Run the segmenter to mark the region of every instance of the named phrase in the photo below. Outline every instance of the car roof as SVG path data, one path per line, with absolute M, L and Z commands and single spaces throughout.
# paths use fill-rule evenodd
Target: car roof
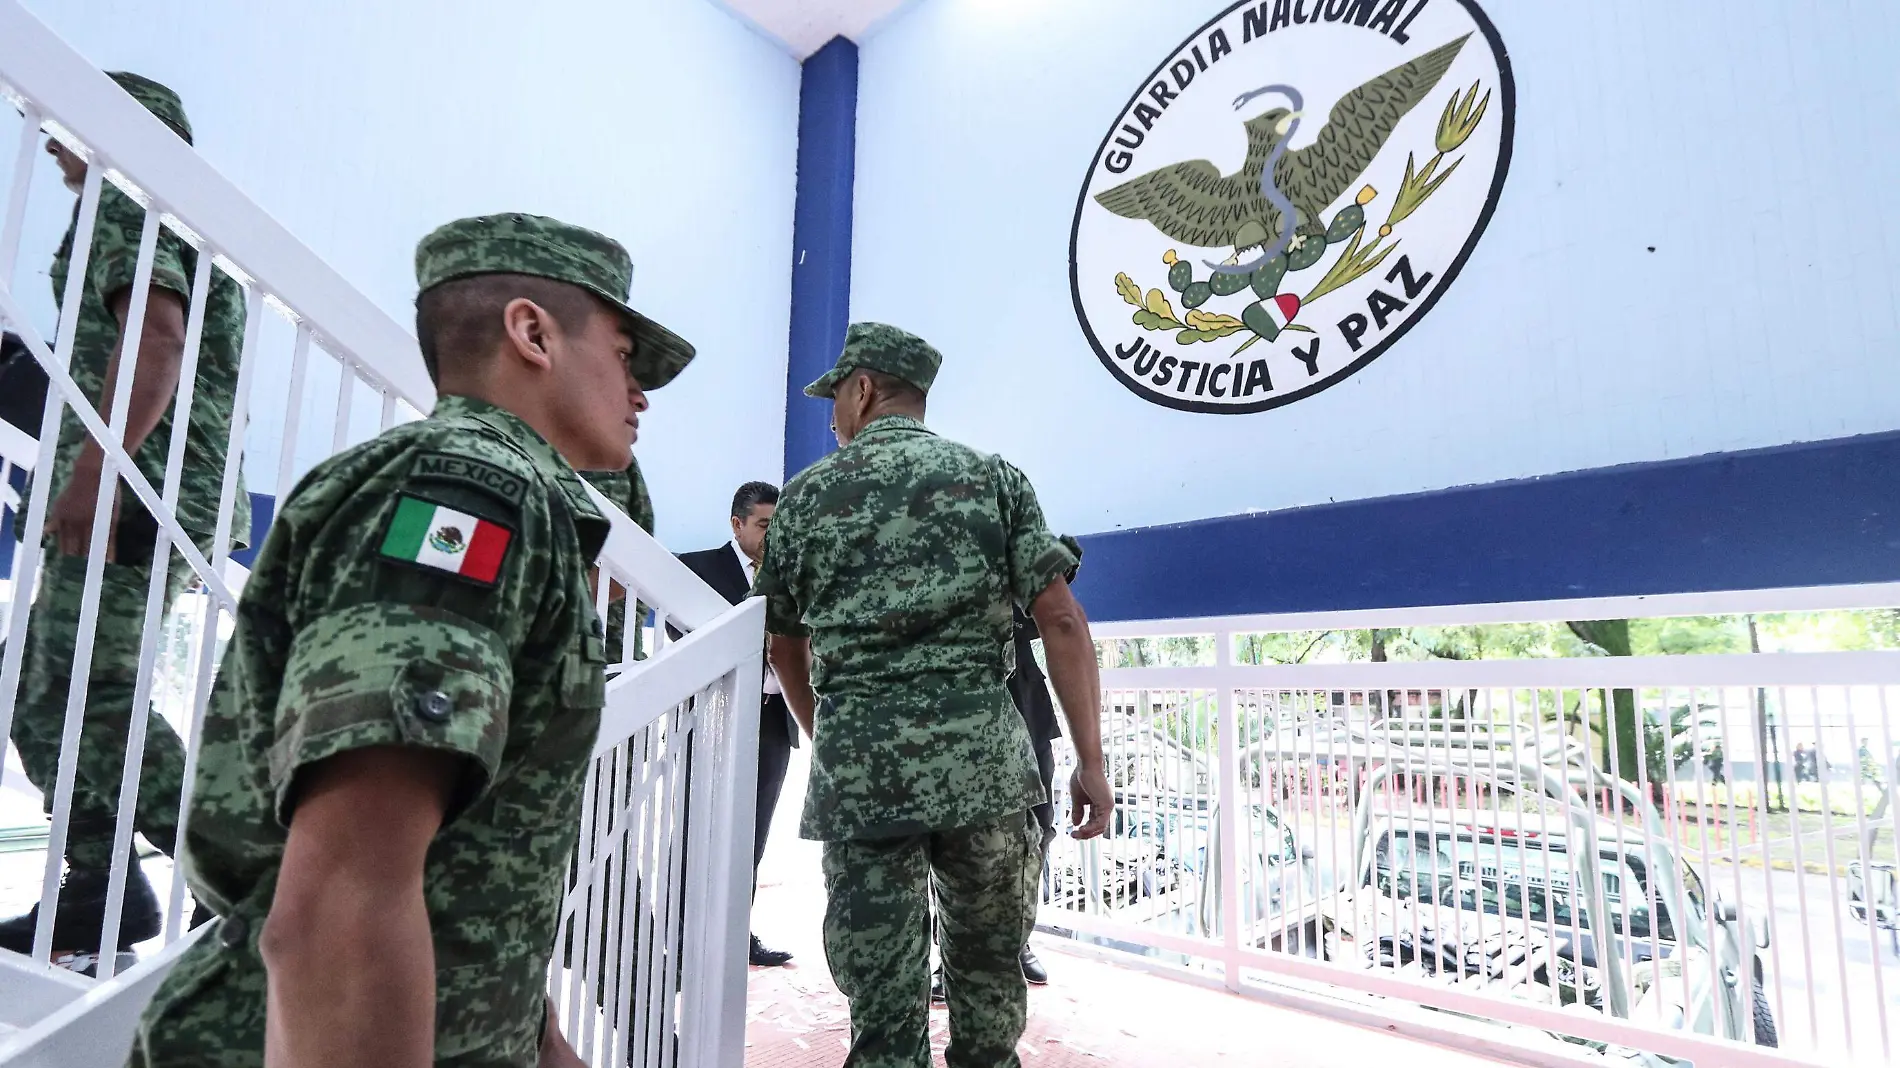
M 1373 813 L 1372 825 L 1375 829 L 1438 833 L 1476 833 L 1496 837 L 1561 841 L 1567 837 L 1571 825 L 1561 815 L 1530 812 L 1501 811 L 1495 814 L 1489 812 L 1422 815 L 1409 815 L 1401 813 Z M 1600 840 L 1616 838 L 1618 827 L 1614 822 L 1597 815 L 1596 828 Z M 1624 827 L 1624 838 L 1641 837 L 1641 832 Z

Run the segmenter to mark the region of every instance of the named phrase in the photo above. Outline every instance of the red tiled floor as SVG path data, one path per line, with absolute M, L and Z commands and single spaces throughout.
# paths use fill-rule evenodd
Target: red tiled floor
M 1406 1068 L 1448 1068 L 1493 1062 L 1265 1004 L 1065 951 L 1061 940 L 1039 937 L 1036 944 L 1053 978 L 1049 986 L 1031 990 L 1031 1019 L 1019 1051 L 1025 1068 L 1138 1068 L 1232 1068 L 1257 1065 L 1284 1068 L 1329 1065 L 1404 1064 Z M 822 891 L 816 845 L 796 839 L 797 806 L 802 802 L 803 750 L 797 754 L 763 868 L 753 926 L 768 945 L 797 954 L 790 968 L 751 970 L 748 995 L 747 1068 L 840 1068 L 849 1034 L 847 1007 L 826 971 L 821 946 Z M 938 1065 L 948 1037 L 947 1012 L 938 1006 L 930 1018 Z
M 1167 1066 L 1171 1068 L 1235 1068 L 1254 1065 L 1303 1066 L 1406 1063 L 1407 1068 L 1446 1068 L 1490 1062 L 1293 1012 L 1049 948 L 1038 947 L 1053 974 L 1051 986 L 1032 991 L 1030 1023 L 1019 1050 L 1025 1068 L 1105 1068 L 1109 1066 Z M 797 969 L 754 969 L 748 991 L 747 1068 L 840 1068 L 849 1031 L 844 1000 L 831 985 L 820 966 Z M 932 1011 L 931 1032 L 937 1065 L 948 1038 L 946 1013 L 940 1006 Z

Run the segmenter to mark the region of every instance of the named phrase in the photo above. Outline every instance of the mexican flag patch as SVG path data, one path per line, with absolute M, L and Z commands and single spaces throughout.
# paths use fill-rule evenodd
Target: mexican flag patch
M 494 585 L 512 539 L 512 532 L 499 524 L 405 495 L 401 499 L 380 551 L 386 557 L 450 573 L 487 585 Z

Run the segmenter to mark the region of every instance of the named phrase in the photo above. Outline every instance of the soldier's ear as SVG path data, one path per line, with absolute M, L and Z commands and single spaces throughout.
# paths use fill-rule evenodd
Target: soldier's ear
M 502 311 L 505 338 L 510 354 L 541 369 L 549 368 L 551 363 L 549 334 L 553 328 L 553 317 L 538 304 L 526 298 L 516 298 L 507 302 Z

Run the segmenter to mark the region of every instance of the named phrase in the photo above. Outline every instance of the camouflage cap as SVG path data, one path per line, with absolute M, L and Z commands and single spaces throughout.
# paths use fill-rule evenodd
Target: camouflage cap
M 843 349 L 834 368 L 806 387 L 803 393 L 813 398 L 831 398 L 838 384 L 856 370 L 871 370 L 891 375 L 913 385 L 927 394 L 941 366 L 941 353 L 922 339 L 899 328 L 880 323 L 862 322 L 849 326 Z
M 439 228 L 419 241 L 414 259 L 420 293 L 448 281 L 479 275 L 503 273 L 532 275 L 578 286 L 600 298 L 622 317 L 636 345 L 632 360 L 632 371 L 645 390 L 654 391 L 670 383 L 695 357 L 695 348 L 676 334 L 633 309 L 627 302 L 634 270 L 628 253 L 620 243 L 593 231 L 550 218 L 517 213 L 458 219 Z
M 193 142 L 193 133 L 179 95 L 167 86 L 137 74 L 120 71 L 109 72 L 108 76 L 144 107 L 182 137 L 188 144 Z

